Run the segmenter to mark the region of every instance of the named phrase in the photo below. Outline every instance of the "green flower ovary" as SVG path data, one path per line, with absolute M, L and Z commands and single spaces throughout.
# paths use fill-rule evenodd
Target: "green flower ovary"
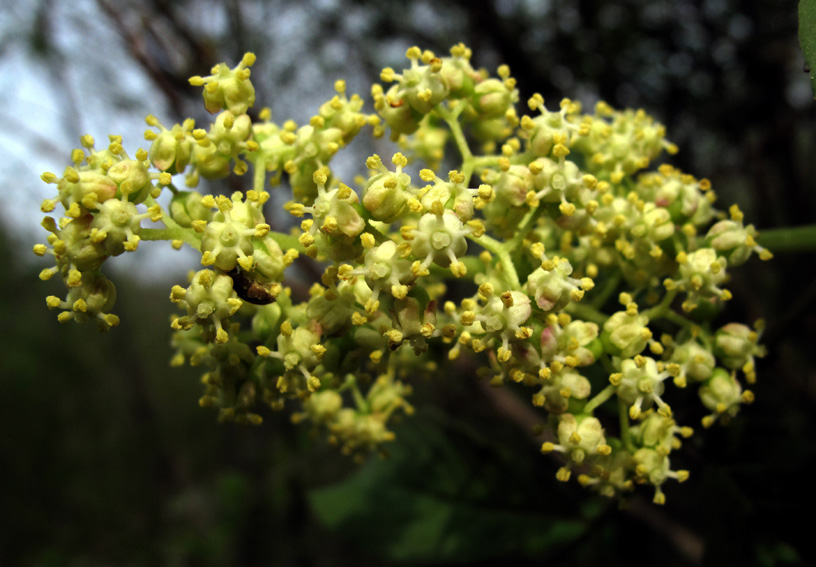
M 562 310 L 571 301 L 577 301 L 583 297 L 582 284 L 586 283 L 588 289 L 591 284 L 575 278 L 570 277 L 572 267 L 567 259 L 555 257 L 549 261 L 545 261 L 543 266 L 536 269 L 529 276 L 526 285 L 528 293 L 534 297 L 539 308 L 548 312 L 556 312 Z
M 730 323 L 725 325 L 716 332 L 714 342 L 714 353 L 722 362 L 725 366 L 731 369 L 743 369 L 746 364 L 753 363 L 753 356 L 764 356 L 765 350 L 763 346 L 758 345 L 758 333 L 744 324 Z
M 52 308 L 58 307 L 64 310 L 59 316 L 59 320 L 63 322 L 72 319 L 78 323 L 85 323 L 92 320 L 96 320 L 101 330 L 106 330 L 118 324 L 118 317 L 110 314 L 117 297 L 116 289 L 113 283 L 103 276 L 94 274 L 90 272 L 83 272 L 80 285 L 70 287 L 64 302 L 53 296 L 48 297 L 48 305 Z
M 54 247 L 54 256 L 60 269 L 71 265 L 82 272 L 94 270 L 100 267 L 109 256 L 102 243 L 91 238 L 93 217 L 89 214 L 71 220 L 60 229 L 53 228 L 53 233 L 55 237 L 48 238 Z
M 548 158 L 539 158 L 531 163 L 529 168 L 532 173 L 536 193 L 535 198 L 547 202 L 561 202 L 565 200 L 572 202 L 578 200 L 579 192 L 585 187 L 583 175 L 576 164 L 565 159 L 558 163 Z
M 264 236 L 268 233 L 269 226 L 259 221 L 263 220 L 261 209 L 263 202 L 270 196 L 264 192 L 248 191 L 245 203 L 240 192 L 236 192 L 231 199 L 221 196 L 208 202 L 218 204 L 219 212 L 215 214 L 212 221 L 206 224 L 201 242 L 202 262 L 206 265 L 214 265 L 224 271 L 229 271 L 240 265 L 245 271 L 251 271 L 255 265 L 252 256 L 254 249 L 252 238 Z
M 380 171 L 367 180 L 363 196 L 363 206 L 369 211 L 375 219 L 387 223 L 391 223 L 398 219 L 406 209 L 410 195 L 408 191 L 411 185 L 411 177 L 401 169 L 407 164 L 407 160 L 400 154 L 395 154 L 393 160 L 397 167 L 395 172 L 389 171 L 382 163 L 379 156 L 374 155 L 367 160 L 367 168 Z
M 732 374 L 721 368 L 717 368 L 709 379 L 703 384 L 699 390 L 699 397 L 704 406 L 716 414 L 726 414 L 730 416 L 736 415 L 738 411 L 740 403 L 744 401 L 742 387 Z
M 210 252 L 214 257 L 213 265 L 224 271 L 229 271 L 237 267 L 239 259 L 244 259 L 253 254 L 254 248 L 252 242 L 252 237 L 255 233 L 254 229 L 247 228 L 244 224 L 230 221 L 224 222 L 213 221 L 208 224 L 201 242 L 201 252 Z
M 174 124 L 169 130 L 160 123 L 154 116 L 150 115 L 146 120 L 149 125 L 159 129 L 158 133 L 149 130 L 145 132 L 145 138 L 152 142 L 149 152 L 149 158 L 152 164 L 160 171 L 166 171 L 172 174 L 182 173 L 189 163 L 192 155 L 194 141 L 192 134 L 195 122 L 191 119 L 186 119 L 182 125 Z
M 389 290 L 398 297 L 404 297 L 407 292 L 407 284 L 412 283 L 415 277 L 411 269 L 411 262 L 400 257 L 398 253 L 397 246 L 393 241 L 389 240 L 365 252 L 365 268 L 362 272 L 365 276 L 365 281 L 374 292 L 375 299 L 380 290 L 387 284 L 391 284 Z
M 403 71 L 401 75 L 388 68 L 383 70 L 380 77 L 385 81 L 390 82 L 397 78 L 398 84 L 389 90 L 389 96 L 391 100 L 406 100 L 412 109 L 421 114 L 427 114 L 449 94 L 448 84 L 440 73 L 443 64 L 441 59 L 434 57 L 433 53 L 427 51 L 423 53 L 416 47 L 412 47 L 406 52 L 406 56 L 411 60 L 411 68 Z M 419 64 L 420 58 L 424 65 Z
M 716 361 L 713 354 L 695 340 L 692 339 L 676 347 L 671 356 L 670 361 L 679 365 L 683 375 L 697 382 L 704 381 L 710 377 L 716 365 Z
M 620 367 L 621 372 L 610 377 L 610 381 L 616 386 L 617 396 L 621 401 L 630 406 L 629 414 L 632 419 L 637 419 L 643 408 L 647 408 L 655 401 L 662 410 L 668 412 L 668 406 L 660 397 L 664 390 L 663 381 L 669 376 L 668 372 L 660 371 L 655 360 L 649 357 L 638 356 L 633 359 L 626 359 L 621 362 Z
M 606 440 L 603 427 L 597 418 L 589 416 L 583 416 L 577 417 L 570 413 L 559 415 L 557 432 L 560 448 L 569 458 L 573 463 L 580 464 L 588 457 L 598 453 L 607 454 L 609 448 L 606 444 Z
M 462 222 L 452 210 L 445 210 L 442 215 L 427 213 L 421 217 L 411 245 L 414 255 L 426 265 L 432 262 L 446 269 L 460 257 L 464 256 L 467 251 L 467 242 L 464 236 L 471 231 L 464 228 Z
M 207 319 L 222 320 L 234 314 L 240 304 L 233 289 L 233 283 L 231 278 L 224 274 L 216 274 L 209 270 L 201 270 L 195 274 L 184 296 L 188 315 L 203 320 Z
M 189 83 L 195 86 L 204 86 L 203 96 L 206 108 L 209 112 L 214 114 L 225 108 L 237 115 L 245 113 L 255 102 L 255 90 L 249 78 L 251 73 L 248 68 L 255 63 L 255 55 L 251 53 L 246 53 L 242 60 L 234 69 L 230 69 L 226 64 L 220 63 L 211 69 L 212 75 L 203 78 L 198 76 L 190 78 Z
M 140 221 L 151 216 L 149 212 L 140 214 L 133 203 L 116 199 L 111 199 L 102 204 L 99 211 L 95 216 L 91 224 L 91 240 L 103 243 L 107 254 L 114 256 L 121 254 L 126 250 L 131 251 L 137 247 L 141 230 Z
M 688 254 L 685 261 L 680 263 L 679 271 L 682 281 L 690 288 L 705 296 L 718 295 L 715 291 L 718 285 L 726 279 L 726 260 L 718 256 L 716 251 L 712 248 L 704 248 Z
M 142 161 L 129 159 L 122 159 L 110 167 L 107 172 L 108 177 L 117 185 L 119 194 L 130 202 L 137 204 L 144 201 L 153 187 L 148 169 Z
M 335 90 L 339 93 L 329 101 L 320 106 L 319 116 L 324 119 L 326 127 L 341 131 L 343 144 L 348 144 L 368 121 L 368 117 L 360 112 L 364 104 L 363 99 L 355 93 L 349 100 L 345 93 L 346 86 L 344 81 L 340 80 L 335 83 Z
M 570 366 L 588 366 L 594 363 L 601 347 L 594 348 L 593 341 L 600 345 L 596 340 L 598 336 L 598 325 L 578 320 L 572 321 L 562 328 L 557 322 L 557 318 L 553 314 L 551 323 L 541 333 L 541 359 L 548 364 L 555 360 L 563 363 L 567 361 L 567 357 L 573 357 L 569 360 Z
M 552 373 L 549 379 L 545 381 L 540 391 L 533 395 L 533 405 L 541 406 L 553 414 L 561 414 L 569 410 L 571 399 L 582 401 L 587 399 L 591 392 L 591 384 L 587 378 L 571 368 L 566 367 L 559 371 Z
M 203 196 L 198 191 L 179 191 L 172 198 L 169 208 L 169 213 L 171 217 L 176 223 L 185 228 L 189 228 L 193 226 L 193 221 L 200 220 L 207 222 L 213 219 L 213 210 L 202 202 Z
M 614 314 L 604 323 L 602 339 L 606 350 L 611 354 L 625 358 L 633 357 L 643 351 L 652 335 L 647 326 L 648 322 L 648 317 L 639 313 L 626 311 L 619 311 Z

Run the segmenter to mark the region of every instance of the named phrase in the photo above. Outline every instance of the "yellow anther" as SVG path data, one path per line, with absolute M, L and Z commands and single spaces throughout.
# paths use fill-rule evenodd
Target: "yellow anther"
M 348 279 L 352 277 L 351 273 L 354 269 L 352 265 L 346 264 L 342 264 L 337 270 L 337 276 L 341 279 Z
M 391 329 L 382 334 L 392 343 L 400 343 L 405 339 L 404 334 L 399 330 L 395 329 Z
M 475 321 L 476 314 L 472 311 L 464 311 L 461 316 L 461 321 L 462 325 L 467 326 L 472 325 Z
M 666 418 L 671 418 L 673 414 L 671 409 L 669 405 L 667 404 L 664 405 L 658 409 L 658 414 Z
M 530 338 L 533 334 L 533 330 L 531 327 L 523 326 L 518 329 L 515 333 L 515 338 L 522 340 L 526 340 Z
M 281 323 L 280 328 L 280 332 L 285 336 L 291 336 L 294 330 L 292 326 L 290 321 L 287 319 Z
M 576 207 L 573 203 L 563 202 L 559 205 L 559 209 L 562 214 L 566 216 L 571 216 L 576 212 Z
M 431 205 L 430 209 L 431 213 L 437 216 L 442 216 L 445 210 L 443 203 L 439 200 L 435 200 Z
M 404 299 L 407 295 L 409 288 L 405 285 L 400 284 L 398 285 L 392 285 L 391 289 L 391 293 L 395 298 L 400 299 Z
M 335 234 L 338 230 L 338 222 L 336 218 L 332 216 L 327 216 L 324 220 L 323 224 L 320 229 L 323 232 L 330 235 Z
M 528 101 L 528 107 L 532 110 L 536 110 L 544 105 L 544 98 L 539 93 L 535 93 Z
M 482 200 L 488 201 L 492 198 L 494 193 L 492 187 L 486 184 L 481 184 L 478 189 L 478 194 L 479 198 L 484 199 Z
M 299 243 L 305 248 L 312 246 L 315 242 L 315 238 L 309 233 L 307 232 L 300 235 L 298 239 Z
M 424 181 L 429 183 L 435 180 L 436 176 L 432 170 L 428 169 L 422 169 L 419 174 L 420 178 Z
M 479 219 L 474 219 L 467 222 L 467 226 L 472 230 L 472 234 L 478 238 L 485 234 L 486 228 L 483 222 Z M 480 260 L 482 257 L 480 254 Z
M 366 159 L 366 166 L 368 169 L 377 170 L 382 164 L 380 156 L 375 154 Z
M 422 264 L 418 259 L 412 263 L 411 267 L 411 271 L 414 276 L 419 277 L 425 276 L 430 274 L 430 271 L 424 266 Z
M 451 183 L 458 184 L 464 183 L 465 179 L 465 175 L 457 170 L 451 170 L 449 173 L 449 180 Z
M 408 163 L 407 159 L 402 153 L 398 152 L 393 155 L 392 160 L 393 164 L 399 167 L 406 167 Z
M 565 144 L 559 143 L 553 147 L 552 151 L 552 155 L 557 158 L 562 158 L 569 155 L 570 151 Z
M 374 236 L 370 233 L 366 232 L 362 233 L 360 237 L 363 248 L 370 249 L 374 247 L 376 243 Z
M 733 221 L 737 222 L 741 222 L 744 216 L 738 205 L 734 203 L 729 209 L 730 216 Z

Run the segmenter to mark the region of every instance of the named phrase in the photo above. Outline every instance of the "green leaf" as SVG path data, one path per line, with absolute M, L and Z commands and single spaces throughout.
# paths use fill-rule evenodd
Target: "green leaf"
M 800 0 L 798 9 L 799 19 L 799 38 L 801 47 L 804 54 L 806 65 L 806 70 L 810 75 L 811 84 L 814 94 L 814 98 L 816 98 L 816 0 Z
M 399 431 L 393 454 L 387 461 L 371 461 L 350 478 L 338 484 L 310 492 L 310 501 L 313 509 L 326 527 L 358 547 L 389 560 L 414 565 L 426 563 L 461 563 L 491 559 L 533 557 L 538 561 L 554 556 L 588 533 L 591 517 L 597 516 L 604 507 L 596 497 L 590 497 L 583 506 L 571 488 L 552 481 L 552 463 L 541 459 L 549 475 L 529 466 L 529 443 L 525 438 L 519 454 L 503 443 L 493 446 L 476 432 L 436 425 L 424 415 Z

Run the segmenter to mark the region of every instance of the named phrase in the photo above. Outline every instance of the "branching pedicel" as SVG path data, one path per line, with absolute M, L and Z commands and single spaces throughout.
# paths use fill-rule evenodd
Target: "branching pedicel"
M 246 113 L 256 98 L 249 78 L 254 56 L 248 53 L 235 69 L 218 64 L 210 76 L 189 81 L 204 88 L 205 108 L 217 115 L 208 132 L 189 120 L 166 129 L 154 116 L 147 117 L 149 148 L 129 157 L 117 136 L 102 150 L 86 135 L 61 177 L 45 172 L 43 180 L 56 186 L 59 195 L 42 203 L 47 214 L 61 204 L 64 217 L 44 219 L 49 243 L 35 246 L 36 255 L 51 255 L 57 264 L 41 273 L 42 280 L 60 275 L 68 289 L 66 298 L 46 298 L 61 320 L 94 321 L 103 331 L 115 325 L 115 287 L 100 271 L 108 257 L 135 250 L 141 240 L 169 240 L 176 249 L 186 244 L 200 251 L 203 269 L 191 276 L 188 287 L 173 286 L 170 297 L 184 312 L 173 321 L 175 356 L 171 363 L 205 367 L 202 406 L 217 408 L 221 419 L 260 424 L 259 405 L 300 404 L 293 421 L 309 420 L 347 453 L 359 458 L 395 439 L 387 424 L 394 413 L 412 413 L 406 378 L 437 371 L 443 360 L 473 355 L 494 387 L 515 381 L 530 389 L 532 404 L 545 412 L 558 442 L 543 442 L 542 452 L 560 452 L 567 462 L 556 474 L 564 482 L 577 470 L 579 482 L 611 497 L 640 483 L 653 484 L 657 504 L 665 501 L 661 486 L 669 478 L 684 480 L 688 472 L 671 470 L 669 456 L 693 430 L 674 421 L 669 403 L 673 388 L 696 388 L 707 411 L 703 427 L 730 418 L 753 396 L 743 385 L 755 382 L 754 358 L 765 353 L 757 341 L 761 327 L 732 323 L 714 330 L 707 321 L 729 297 L 726 269 L 745 262 L 753 252 L 770 259 L 736 205 L 726 214 L 714 210 L 711 185 L 665 164 L 646 170 L 662 152 L 676 153 L 660 125 L 642 111 L 616 111 L 600 102 L 589 115 L 567 98 L 552 112 L 538 94 L 528 101 L 532 115 L 517 116 L 515 84 L 506 65 L 493 77 L 470 66 L 470 50 L 459 44 L 444 59 L 414 47 L 406 52 L 411 66 L 400 74 L 387 67 L 372 90 L 376 114 L 365 114 L 360 96 L 347 97 L 343 81 L 307 125 L 273 123 L 266 108 L 255 123 Z M 351 186 L 336 178 L 328 164 L 363 129 L 378 138 L 388 132 L 402 151 L 384 160 L 375 154 L 367 159 L 368 177 Z M 285 175 L 294 195 L 285 209 L 302 220 L 298 237 L 272 231 L 264 215 L 268 184 L 277 185 Z M 283 283 L 285 270 L 300 253 L 321 264 L 323 271 L 306 298 L 295 299 Z M 226 197 L 195 192 L 200 178 L 215 179 L 252 170 L 252 189 Z M 445 285 L 456 278 L 475 282 L 473 295 L 457 301 Z M 443 174 L 437 170 L 452 148 L 459 154 L 460 168 Z M 167 209 L 155 201 L 164 190 L 174 194 Z M 188 190 L 177 189 L 172 179 L 183 174 Z M 406 169 L 410 162 L 427 166 L 412 175 Z

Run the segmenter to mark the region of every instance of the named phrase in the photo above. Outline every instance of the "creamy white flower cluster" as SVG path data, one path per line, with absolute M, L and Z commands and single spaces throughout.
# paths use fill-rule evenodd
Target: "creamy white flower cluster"
M 43 179 L 58 186 L 59 195 L 42 206 L 47 213 L 61 203 L 66 216 L 43 223 L 52 235 L 34 252 L 53 255 L 57 266 L 43 271 L 43 279 L 59 273 L 69 289 L 66 300 L 49 296 L 48 306 L 63 310 L 59 320 L 97 318 L 104 327 L 113 324 L 114 289 L 99 269 L 107 258 L 135 248 L 140 237 L 189 245 L 200 251 L 202 268 L 170 293 L 184 313 L 173 320 L 175 363 L 204 367 L 202 406 L 217 408 L 220 419 L 260 424 L 259 406 L 299 405 L 294 421 L 309 421 L 357 459 L 393 440 L 390 418 L 412 412 L 409 381 L 419 375 L 442 375 L 463 356 L 476 360 L 492 385 L 528 389 L 530 401 L 552 433 L 540 451 L 562 455 L 557 478 L 566 482 L 575 470 L 579 482 L 610 496 L 650 483 L 660 504 L 666 479 L 685 480 L 689 472 L 671 469 L 670 455 L 693 430 L 673 419 L 673 389 L 695 388 L 699 394 L 698 418 L 705 427 L 728 419 L 751 400 L 761 325 L 713 324 L 722 304 L 730 298 L 727 270 L 748 260 L 752 253 L 770 259 L 736 205 L 727 214 L 716 209 L 712 185 L 659 161 L 677 151 L 661 125 L 641 110 L 617 111 L 599 102 L 590 113 L 568 98 L 550 111 L 539 94 L 528 100 L 529 115 L 518 115 L 516 83 L 505 65 L 494 76 L 471 65 L 471 50 L 457 44 L 445 58 L 412 46 L 406 53 L 411 65 L 400 72 L 387 67 L 371 90 L 375 113 L 364 114 L 362 97 L 347 95 L 343 80 L 307 124 L 274 123 L 268 110 L 249 116 L 256 95 L 249 76 L 254 56 L 248 53 L 237 67 L 216 66 L 209 77 L 194 77 L 190 83 L 204 88 L 205 108 L 216 116 L 209 129 L 197 129 L 191 119 L 168 128 L 148 116 L 150 149 L 129 160 L 117 138 L 102 152 L 86 137 L 62 178 L 46 173 Z M 363 130 L 376 138 L 388 133 L 397 146 L 389 156 L 371 155 L 366 161 L 367 176 L 343 181 L 332 172 L 331 161 Z M 285 209 L 300 222 L 293 234 L 273 230 L 266 209 L 271 184 L 292 189 Z M 207 195 L 195 189 L 201 180 L 251 172 L 251 189 L 228 196 Z M 286 271 L 299 255 L 317 277 L 310 288 L 292 286 Z M 154 201 L 163 190 L 174 194 L 166 209 Z M 164 228 L 141 228 L 148 218 Z M 177 189 L 173 178 L 183 178 L 187 188 Z

